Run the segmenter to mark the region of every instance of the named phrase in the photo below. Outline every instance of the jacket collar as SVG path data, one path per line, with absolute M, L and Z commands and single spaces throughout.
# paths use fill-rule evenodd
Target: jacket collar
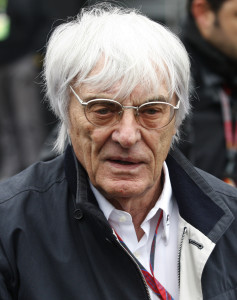
M 233 215 L 218 193 L 207 183 L 205 179 L 182 154 L 178 149 L 171 150 L 166 160 L 169 171 L 173 193 L 177 201 L 181 217 L 204 234 L 208 236 L 213 242 L 217 242 L 223 233 L 230 225 L 234 219 Z M 89 207 L 101 218 L 98 214 L 98 204 L 90 187 L 87 173 L 77 160 L 71 146 L 68 146 L 65 153 L 64 163 L 66 176 L 69 186 L 69 188 L 74 197 L 76 207 L 83 205 Z M 213 177 L 213 181 L 217 181 L 219 180 Z
M 74 199 L 75 205 L 77 208 L 80 204 L 84 204 L 89 202 L 94 205 L 98 206 L 97 202 L 91 189 L 89 183 L 88 176 L 85 170 L 82 166 L 77 159 L 75 154 L 71 145 L 68 145 L 65 151 L 64 160 L 64 166 L 66 178 L 69 186 L 69 188 L 72 194 Z
M 223 195 L 212 187 L 216 184 L 225 189 L 230 187 L 211 175 L 197 169 L 188 161 L 178 149 L 170 151 L 166 161 L 168 166 L 173 192 L 179 207 L 179 210 L 181 217 L 211 239 L 215 244 L 233 221 L 234 217 L 228 207 L 223 200 Z M 212 185 L 206 182 L 206 178 L 211 179 Z

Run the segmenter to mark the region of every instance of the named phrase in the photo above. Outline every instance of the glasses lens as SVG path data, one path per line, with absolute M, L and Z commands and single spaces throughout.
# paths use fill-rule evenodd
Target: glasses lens
M 147 103 L 141 106 L 139 109 L 138 115 L 139 121 L 144 127 L 152 129 L 159 128 L 161 128 L 169 124 L 169 123 L 172 119 L 174 115 L 174 108 L 170 105 L 167 103 L 160 103 L 156 102 L 158 103 Z
M 121 111 L 121 107 L 118 103 L 108 100 L 91 100 L 85 108 L 85 111 L 87 119 L 93 124 L 97 126 L 108 126 L 113 124 L 116 123 L 119 118 L 119 112 Z

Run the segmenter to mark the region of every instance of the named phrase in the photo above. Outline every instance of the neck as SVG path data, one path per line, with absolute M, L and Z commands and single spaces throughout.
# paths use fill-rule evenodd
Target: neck
M 141 227 L 141 225 L 144 220 L 151 209 L 153 208 L 157 201 L 163 189 L 163 179 L 161 179 L 159 183 L 158 187 L 156 187 L 152 190 L 139 197 L 127 199 L 128 198 L 116 199 L 110 199 L 110 201 L 114 206 L 116 208 L 127 212 L 131 215 L 138 240 L 139 241 L 142 237 L 144 233 L 144 232 Z

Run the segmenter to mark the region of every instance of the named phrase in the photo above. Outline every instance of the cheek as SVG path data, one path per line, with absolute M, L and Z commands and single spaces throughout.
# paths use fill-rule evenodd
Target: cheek
M 167 127 L 162 130 L 154 132 L 153 136 L 150 137 L 150 144 L 153 149 L 155 149 L 155 152 L 159 151 L 159 149 L 164 149 L 170 146 L 173 137 L 176 133 L 176 129 L 174 123 L 175 122 L 171 122 Z
M 82 118 L 74 117 L 72 115 L 71 122 L 70 131 L 70 135 L 73 147 L 76 155 L 78 159 L 83 166 L 85 168 L 91 179 L 94 177 L 99 167 L 100 155 L 103 150 L 103 147 L 108 139 L 110 135 L 107 129 L 106 131 L 100 128 L 95 127 L 86 120 Z
M 75 110 L 71 110 L 71 113 L 69 114 L 70 120 L 69 129 L 69 133 L 73 148 L 78 159 L 82 164 L 85 168 L 86 164 L 86 160 L 85 154 L 89 154 L 90 142 L 91 128 L 87 124 L 83 115 L 81 115 Z
M 166 158 L 170 149 L 171 143 L 172 143 L 172 139 L 174 135 L 176 132 L 176 130 L 174 126 L 171 126 L 160 132 L 156 134 L 156 136 L 151 139 L 150 147 L 154 150 L 153 151 L 156 168 L 157 169 L 158 168 L 159 169 L 163 164 L 163 162 Z
M 88 140 L 90 140 L 90 128 L 85 125 L 87 124 L 82 125 L 84 121 L 83 118 L 79 117 L 72 116 L 70 125 L 69 129 L 69 133 L 71 138 L 72 143 L 78 147 L 82 146 L 81 147 L 82 150 L 83 148 L 83 144 Z

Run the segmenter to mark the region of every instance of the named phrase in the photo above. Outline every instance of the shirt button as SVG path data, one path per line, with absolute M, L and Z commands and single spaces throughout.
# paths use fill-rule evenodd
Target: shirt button
M 140 256 L 139 252 L 135 252 L 134 255 L 138 260 L 140 259 L 141 255 Z
M 124 222 L 127 220 L 127 217 L 123 215 L 124 216 L 120 216 L 119 218 L 119 222 L 123 223 Z

